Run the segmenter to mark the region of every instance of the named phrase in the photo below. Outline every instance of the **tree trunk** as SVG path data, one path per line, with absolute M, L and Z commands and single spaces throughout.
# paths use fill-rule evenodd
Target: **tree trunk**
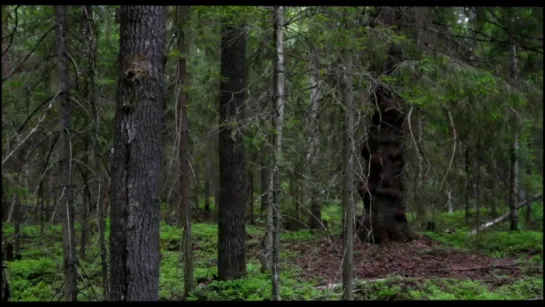
M 181 200 L 179 203 L 180 207 L 179 212 L 181 213 L 179 223 L 184 228 L 183 241 L 184 250 L 183 254 L 184 258 L 184 296 L 186 296 L 194 289 L 193 272 L 192 231 L 191 230 L 191 213 L 192 209 L 189 199 L 190 174 L 189 155 L 189 129 L 187 112 L 187 99 L 188 101 L 187 88 L 189 85 L 189 79 L 186 61 L 189 51 L 185 36 L 185 32 L 190 10 L 190 6 L 177 6 L 178 28 L 178 48 L 181 55 L 178 61 L 178 78 L 179 93 L 178 97 L 180 142 L 179 148 L 180 176 L 180 189 Z
M 14 197 L 14 235 L 15 239 L 14 250 L 15 259 L 20 259 L 21 257 L 21 236 L 22 238 L 21 225 L 22 216 L 21 207 L 21 202 L 20 197 L 17 191 L 17 193 Z
M 272 227 L 268 227 L 272 232 L 272 262 L 272 301 L 280 301 L 279 285 L 280 273 L 279 249 L 281 217 L 280 212 L 280 205 L 281 187 L 279 162 L 281 159 L 283 136 L 282 135 L 284 115 L 284 108 L 285 100 L 284 93 L 285 85 L 284 50 L 284 35 L 283 31 L 284 19 L 284 6 L 273 7 L 272 11 L 274 28 L 274 39 L 276 50 L 276 56 L 274 60 L 273 85 L 274 87 L 273 96 L 275 103 L 273 113 L 273 126 L 275 130 L 273 146 L 272 167 L 273 174 L 271 211 L 272 215 Z
M 397 96 L 386 88 L 379 86 L 371 97 L 378 108 L 372 117 L 367 143 L 363 146 L 361 154 L 364 159 L 371 162 L 366 185 L 362 184 L 359 190 L 367 212 L 372 212 L 364 223 L 367 227 L 360 227 L 364 230 L 358 234 L 364 240 L 371 236 L 375 243 L 385 243 L 390 240 L 397 241 L 405 241 L 415 238 L 408 226 L 404 201 L 403 171 L 404 165 L 404 150 L 403 146 L 405 114 L 401 110 L 403 101 Z M 385 71 L 389 71 L 401 58 L 400 50 L 394 46 L 390 48 L 388 61 L 385 66 Z
M 120 10 L 120 70 L 116 110 L 114 149 L 112 160 L 111 194 L 110 263 L 111 272 L 110 281 L 110 301 L 157 301 L 159 297 L 159 275 L 160 255 L 159 234 L 160 214 L 159 183 L 161 167 L 161 129 L 164 116 L 165 97 L 164 78 L 166 19 L 166 8 L 162 6 L 122 6 Z
M 254 179 L 253 172 L 250 168 L 248 171 L 248 187 L 249 199 L 250 219 L 250 224 L 255 224 L 254 205 Z
M 100 154 L 100 144 L 99 140 L 100 132 L 99 105 L 99 96 L 95 84 L 95 77 L 97 68 L 98 38 L 98 31 L 94 20 L 93 9 L 89 4 L 84 7 L 84 12 L 87 19 L 88 54 L 88 93 L 91 106 L 91 113 L 93 117 L 94 131 L 94 137 L 92 141 L 92 154 L 94 167 L 94 171 L 96 176 L 92 190 L 96 199 L 96 205 L 98 229 L 99 238 L 100 260 L 102 283 L 103 295 L 104 299 L 108 299 L 108 277 L 107 256 L 106 241 L 105 237 L 106 219 L 104 202 L 102 200 L 103 189 L 107 191 L 107 186 L 103 184 L 102 173 L 102 164 Z
M 260 201 L 261 199 L 260 212 L 261 217 L 264 217 L 265 210 L 268 208 L 269 176 L 268 167 L 268 163 L 266 157 L 266 153 L 261 154 L 260 169 L 260 174 L 261 192 Z
M 465 221 L 466 225 L 469 225 L 469 221 L 470 197 L 470 182 L 469 178 L 470 174 L 469 150 L 466 145 L 465 156 L 465 188 Z
M 221 54 L 220 110 L 220 120 L 219 153 L 220 189 L 218 217 L 218 279 L 223 280 L 237 279 L 246 276 L 246 258 L 245 250 L 246 230 L 245 226 L 247 205 L 247 174 L 243 140 L 242 135 L 242 125 L 238 125 L 243 118 L 246 95 L 246 50 L 247 32 L 244 25 L 234 25 L 224 21 L 222 25 Z
M 204 194 L 205 201 L 204 202 L 204 211 L 206 212 L 210 212 L 210 206 L 211 188 L 211 183 L 208 174 L 207 174 L 205 179 Z
M 67 32 L 67 17 L 66 6 L 55 6 L 56 24 L 56 41 L 59 89 L 61 92 L 59 96 L 61 106 L 60 115 L 60 132 L 59 147 L 61 163 L 61 181 L 63 185 L 61 204 L 64 203 L 61 216 L 63 217 L 63 247 L 64 261 L 65 295 L 67 301 L 77 301 L 77 269 L 78 261 L 76 253 L 76 247 L 74 221 L 74 202 L 71 161 L 72 159 L 72 145 L 70 139 L 71 122 L 72 104 L 70 99 L 69 86 L 69 74 L 67 50 L 66 46 L 68 37 Z
M 312 46 L 310 50 L 309 60 L 310 64 L 310 103 L 307 109 L 307 130 L 309 149 L 306 158 L 306 177 L 314 181 L 317 181 L 320 167 L 317 165 L 318 157 L 318 144 L 320 135 L 318 127 L 317 116 L 320 100 L 320 91 L 319 60 L 319 51 L 316 46 Z M 317 182 L 312 182 L 309 184 L 307 179 L 305 182 L 306 186 L 305 190 L 309 192 L 310 205 L 311 217 L 310 215 L 309 227 L 312 229 L 317 229 L 322 227 L 321 209 L 319 199 L 320 194 L 317 188 Z
M 3 36 L 2 43 L 2 79 L 8 76 L 11 68 L 9 64 L 9 57 L 10 39 L 7 35 L 11 33 L 8 28 L 8 5 L 2 5 L 2 38 Z
M 513 137 L 511 149 L 511 162 L 510 181 L 509 198 L 510 218 L 509 216 L 510 224 L 510 230 L 514 231 L 519 229 L 518 220 L 518 214 L 517 210 L 518 200 L 518 187 L 519 165 L 518 158 L 519 142 L 520 116 L 515 110 L 513 113 L 514 121 L 513 119 L 515 133 Z M 516 80 L 518 79 L 517 47 L 514 41 L 512 33 L 510 36 L 511 45 L 509 47 L 510 75 L 511 79 Z
M 344 211 L 344 221 L 343 225 L 344 241 L 343 274 L 342 272 L 343 288 L 343 300 L 354 300 L 353 291 L 353 230 L 352 226 L 355 219 L 354 205 L 352 196 L 353 188 L 353 162 L 354 134 L 354 110 L 352 88 L 352 80 L 351 76 L 352 64 L 351 54 L 347 49 L 342 49 L 342 60 L 344 68 L 344 73 L 341 77 L 340 81 L 343 101 L 345 108 L 343 142 L 343 187 L 342 200 Z

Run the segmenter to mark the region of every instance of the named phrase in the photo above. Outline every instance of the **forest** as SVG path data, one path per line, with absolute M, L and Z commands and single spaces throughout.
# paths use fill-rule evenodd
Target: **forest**
M 426 300 L 543 300 L 543 7 L 269 6 L 2 5 L 2 302 L 45 301 L 219 301 Z

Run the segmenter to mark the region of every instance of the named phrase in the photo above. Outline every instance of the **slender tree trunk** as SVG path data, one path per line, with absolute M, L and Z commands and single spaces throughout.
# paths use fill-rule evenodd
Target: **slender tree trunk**
M 513 109 L 513 116 L 514 130 L 515 130 L 511 147 L 511 165 L 510 178 L 509 201 L 510 215 L 509 219 L 510 221 L 510 230 L 514 231 L 519 229 L 518 221 L 518 213 L 516 208 L 518 207 L 518 187 L 519 165 L 518 157 L 519 143 L 520 115 L 516 113 L 517 111 Z M 510 75 L 511 79 L 516 80 L 518 79 L 518 71 L 517 48 L 512 33 L 510 36 L 511 45 L 509 47 Z
M 498 215 L 496 201 L 496 190 L 495 192 L 496 186 L 496 181 L 494 177 L 491 182 L 492 184 L 491 190 L 492 192 L 491 211 L 491 216 L 493 217 L 497 217 Z M 495 173 L 497 172 L 497 164 L 496 159 L 493 159 L 492 164 L 492 172 Z
M 261 192 L 260 201 L 261 199 L 260 209 L 260 213 L 261 217 L 264 217 L 265 210 L 268 208 L 269 176 L 267 159 L 266 158 L 266 153 L 261 154 L 260 169 L 260 174 Z
M 108 298 L 108 278 L 107 253 L 105 236 L 106 220 L 104 203 L 102 200 L 103 190 L 108 189 L 102 182 L 102 164 L 100 156 L 100 143 L 98 142 L 100 135 L 99 102 L 99 98 L 95 84 L 95 77 L 97 68 L 98 36 L 98 31 L 95 23 L 92 6 L 87 5 L 83 7 L 87 22 L 86 33 L 86 37 L 88 37 L 88 56 L 87 68 L 88 74 L 88 96 L 91 106 L 91 113 L 93 117 L 94 135 L 91 146 L 94 167 L 94 171 L 96 176 L 94 183 L 91 189 L 94 197 L 91 199 L 96 199 L 96 205 L 100 255 L 100 260 L 103 295 L 104 299 Z
M 283 126 L 285 97 L 284 96 L 285 78 L 284 55 L 284 35 L 283 31 L 284 19 L 284 6 L 273 7 L 274 38 L 276 50 L 276 56 L 274 60 L 274 70 L 273 77 L 274 95 L 275 104 L 273 114 L 273 125 L 275 130 L 272 166 L 273 175 L 272 190 L 272 201 L 271 206 L 272 210 L 272 227 L 268 227 L 272 230 L 272 301 L 280 301 L 280 286 L 279 288 L 280 271 L 279 250 L 281 217 L 280 200 L 281 193 L 280 176 L 280 168 L 279 163 L 282 159 Z
M 77 301 L 77 269 L 78 261 L 76 253 L 76 247 L 74 221 L 74 202 L 71 161 L 72 157 L 72 145 L 70 139 L 72 104 L 70 99 L 68 58 L 67 53 L 67 17 L 66 6 L 55 6 L 56 24 L 56 40 L 59 89 L 61 92 L 59 96 L 61 105 L 60 118 L 60 127 L 61 127 L 59 143 L 61 160 L 61 178 L 63 185 L 61 203 L 63 203 L 61 216 L 63 217 L 63 240 L 64 262 L 65 288 L 65 296 L 67 301 Z
M 469 178 L 470 174 L 469 150 L 470 149 L 466 148 L 465 153 L 465 181 L 466 185 L 465 194 L 465 221 L 466 225 L 469 225 L 469 221 L 470 197 L 470 182 Z
M 89 204 L 91 195 L 89 186 L 88 181 L 88 170 L 85 170 L 83 176 L 83 182 L 84 186 L 82 196 L 82 205 L 83 203 L 81 214 L 82 212 L 81 221 L 80 246 L 79 254 L 81 259 L 84 259 L 86 255 L 86 247 L 88 227 L 88 220 Z M 89 145 L 87 137 L 84 142 L 85 142 L 84 147 L 85 154 L 84 155 L 83 162 L 85 165 L 89 165 L 89 159 L 88 155 Z
M 190 175 L 189 154 L 189 129 L 187 112 L 187 99 L 188 101 L 187 88 L 189 85 L 189 79 L 186 61 L 189 51 L 185 36 L 186 26 L 190 10 L 190 6 L 177 6 L 178 28 L 178 48 L 181 55 L 178 61 L 178 74 L 179 78 L 178 83 L 179 88 L 178 103 L 180 123 L 179 121 L 180 141 L 179 151 L 180 171 L 181 175 L 180 180 L 181 194 L 180 208 L 179 210 L 181 214 L 179 223 L 184 229 L 183 241 L 184 250 L 183 254 L 185 262 L 184 265 L 184 296 L 186 296 L 194 289 L 193 272 L 193 259 L 192 242 L 191 219 L 191 206 L 189 196 Z
M 481 221 L 480 220 L 480 208 L 481 210 L 480 201 L 480 160 L 475 154 L 475 161 L 476 169 L 473 171 L 476 171 L 474 187 L 474 197 L 476 204 L 476 221 L 477 225 L 480 225 Z M 480 143 L 480 136 L 477 136 L 477 146 L 476 150 L 478 154 L 479 153 L 481 148 Z
M 306 158 L 306 173 L 307 177 L 314 181 L 318 180 L 319 166 L 317 165 L 318 155 L 318 145 L 320 136 L 318 127 L 317 116 L 320 101 L 319 92 L 320 88 L 319 63 L 319 51 L 316 46 L 312 46 L 310 50 L 309 60 L 310 64 L 310 103 L 307 109 L 307 121 L 309 149 Z M 318 183 L 314 182 L 309 183 L 307 179 L 305 182 L 306 185 L 305 190 L 309 192 L 310 208 L 311 214 L 309 224 L 310 229 L 317 229 L 322 227 L 321 209 L 320 206 L 319 197 L 320 193 L 316 187 Z
M 159 238 L 160 212 L 159 185 L 161 166 L 161 129 L 164 118 L 165 92 L 164 78 L 166 19 L 166 6 L 120 6 L 120 71 L 118 83 L 111 185 L 110 270 L 110 301 L 157 301 L 159 297 L 159 279 L 160 249 Z
M 210 169 L 207 165 L 207 174 L 205 174 L 205 178 L 204 195 L 205 200 L 204 201 L 204 211 L 206 212 L 210 212 L 210 207 L 211 187 L 211 183 L 210 176 L 208 173 L 209 171 L 210 173 Z
M 21 239 L 22 235 L 21 230 L 21 218 L 22 220 L 21 211 L 21 202 L 20 197 L 17 192 L 14 198 L 14 235 L 15 239 L 14 250 L 15 259 L 20 259 L 21 255 Z
M 255 224 L 254 205 L 254 181 L 253 170 L 249 169 L 248 172 L 248 187 L 249 199 L 250 219 L 250 224 Z
M 220 110 L 219 162 L 220 178 L 220 191 L 218 217 L 218 279 L 223 280 L 237 279 L 246 275 L 246 230 L 245 226 L 247 206 L 247 177 L 246 164 L 242 134 L 242 128 L 239 124 L 244 114 L 244 105 L 246 97 L 246 50 L 247 32 L 244 25 L 233 25 L 224 20 L 222 25 L 221 54 Z
M 353 231 L 352 226 L 354 222 L 355 218 L 354 206 L 352 194 L 353 190 L 353 164 L 354 134 L 354 108 L 353 101 L 351 72 L 352 66 L 352 56 L 348 50 L 342 49 L 342 59 L 344 72 L 341 77 L 340 81 L 343 101 L 345 107 L 344 122 L 343 145 L 343 187 L 342 200 L 344 211 L 344 221 L 343 226 L 344 236 L 344 250 L 342 280 L 343 280 L 343 300 L 353 300 Z

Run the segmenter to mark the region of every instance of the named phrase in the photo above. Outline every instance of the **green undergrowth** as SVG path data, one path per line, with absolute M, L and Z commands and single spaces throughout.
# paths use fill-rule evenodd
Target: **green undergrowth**
M 421 279 L 401 278 L 394 278 L 384 281 L 365 283 L 356 286 L 356 298 L 363 300 L 520 300 L 533 298 L 543 294 L 543 278 L 532 277 L 511 282 L 507 279 L 505 285 L 499 286 L 490 285 L 483 281 L 436 278 L 425 280 Z
M 543 278 L 543 245 L 541 232 L 520 230 L 515 232 L 491 230 L 472 237 L 467 236 L 468 228 L 460 227 L 452 234 L 441 231 L 423 233 L 431 238 L 455 248 L 479 251 L 497 257 L 518 257 L 524 260 L 523 279 L 509 280 L 503 285 L 493 287 L 481 281 L 433 279 L 425 280 L 395 278 L 384 281 L 359 284 L 356 288 L 356 298 L 377 300 L 422 299 L 432 300 L 453 299 L 527 299 L 542 294 Z M 247 277 L 234 281 L 217 281 L 217 225 L 213 223 L 197 223 L 193 225 L 194 245 L 194 275 L 196 288 L 186 299 L 198 301 L 219 300 L 268 300 L 271 295 L 270 274 L 261 273 L 257 254 L 264 231 L 262 227 L 247 225 Z M 7 263 L 13 301 L 60 301 L 63 295 L 62 254 L 62 230 L 60 225 L 48 225 L 41 236 L 39 226 L 25 224 L 22 228 L 22 259 Z M 179 300 L 183 293 L 183 265 L 181 240 L 182 232 L 180 228 L 162 223 L 161 227 L 160 242 L 162 257 L 160 272 L 160 300 Z M 283 300 L 337 300 L 340 291 L 317 290 L 317 285 L 324 282 L 319 278 L 310 281 L 300 278 L 302 269 L 294 263 L 300 252 L 283 249 L 281 253 L 281 295 Z M 86 301 L 103 300 L 98 238 L 95 229 L 88 245 L 86 258 L 80 260 L 79 300 Z M 318 231 L 281 232 L 281 243 L 300 242 L 314 239 L 326 233 Z M 343 212 L 336 203 L 324 207 L 322 214 L 324 220 L 333 222 L 339 219 Z M 463 213 L 457 212 L 445 217 L 445 229 L 463 221 Z M 12 242 L 14 230 L 13 225 L 4 223 L 4 235 Z M 107 224 L 106 243 L 108 243 L 109 222 Z M 77 224 L 76 231 L 80 229 Z

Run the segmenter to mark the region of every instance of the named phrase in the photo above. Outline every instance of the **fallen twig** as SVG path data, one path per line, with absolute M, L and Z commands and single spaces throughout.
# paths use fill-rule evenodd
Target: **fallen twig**
M 430 270 L 433 272 L 439 272 L 458 271 L 468 271 L 484 269 L 490 269 L 506 267 L 516 266 L 519 264 L 517 263 L 513 263 L 509 264 L 501 265 L 496 265 L 482 266 L 470 268 L 466 268 L 452 269 L 454 268 L 435 270 Z

